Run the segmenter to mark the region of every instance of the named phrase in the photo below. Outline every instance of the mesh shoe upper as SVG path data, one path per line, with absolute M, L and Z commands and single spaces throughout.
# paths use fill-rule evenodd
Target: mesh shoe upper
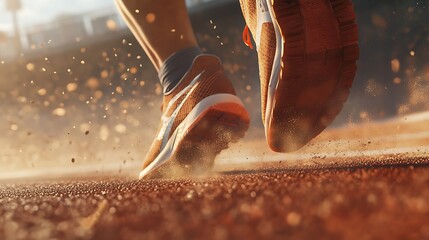
M 335 118 L 341 110 L 346 100 L 356 73 L 356 62 L 359 56 L 358 37 L 358 32 L 352 0 L 271 0 L 240 0 L 244 17 L 248 26 L 243 33 L 243 39 L 249 47 L 249 28 L 257 45 L 261 86 L 262 117 L 264 122 L 267 141 L 271 149 L 278 152 L 287 152 L 299 149 L 324 130 Z
M 145 159 L 142 167 L 143 169 L 149 165 L 160 153 L 164 144 L 171 136 L 179 125 L 188 115 L 197 104 L 202 100 L 214 94 L 224 93 L 236 95 L 234 89 L 229 79 L 225 76 L 222 65 L 217 57 L 209 55 L 201 55 L 195 59 L 193 64 L 190 69 L 185 75 L 177 86 L 165 95 L 163 101 L 163 113 L 157 136 L 153 142 Z M 170 119 L 174 116 L 174 121 L 168 130 L 167 128 L 166 130 L 165 121 Z

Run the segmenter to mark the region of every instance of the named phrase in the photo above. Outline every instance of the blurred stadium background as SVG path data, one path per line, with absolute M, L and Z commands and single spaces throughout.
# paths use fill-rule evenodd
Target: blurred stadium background
M 160 114 L 161 87 L 158 83 L 157 75 L 144 53 L 118 14 L 111 0 L 98 1 L 106 4 L 78 13 L 62 12 L 48 13 L 53 16 L 49 21 L 32 23 L 31 16 L 21 12 L 27 1 L 1 0 L 0 7 L 10 22 L 16 23 L 16 27 L 0 31 L 0 131 L 4 133 L 0 137 L 0 174 L 18 170 L 28 170 L 39 168 L 97 165 L 97 171 L 103 171 L 104 166 L 111 164 L 120 172 L 124 169 L 132 168 L 139 164 L 155 132 Z M 396 0 L 354 0 L 359 25 L 361 54 L 358 75 L 349 100 L 333 127 L 352 125 L 385 119 L 429 110 L 429 74 L 429 0 L 406 1 Z M 251 112 L 254 127 L 247 138 L 263 137 L 260 115 L 259 86 L 257 70 L 256 53 L 244 45 L 241 39 L 241 33 L 245 24 L 242 18 L 238 0 L 187 1 L 196 34 L 202 48 L 207 52 L 217 54 L 223 61 L 226 71 L 233 80 L 239 94 Z M 61 1 L 61 5 L 71 4 L 75 1 Z M 41 5 L 48 2 L 39 0 Z M 26 26 L 20 25 L 25 20 Z

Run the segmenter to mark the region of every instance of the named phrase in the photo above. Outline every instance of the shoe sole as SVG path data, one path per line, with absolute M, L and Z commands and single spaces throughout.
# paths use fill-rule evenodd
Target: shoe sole
M 235 143 L 244 136 L 249 127 L 249 115 L 241 102 L 236 96 L 229 94 L 215 94 L 201 101 L 175 131 L 170 138 L 166 146 L 155 160 L 140 173 L 140 179 L 162 178 L 166 177 L 171 178 L 200 175 L 207 172 L 213 167 L 215 158 L 221 151 L 228 148 L 230 143 Z
M 266 118 L 266 134 L 268 143 L 272 150 L 279 152 L 288 152 L 297 150 L 306 144 L 320 133 L 332 122 L 342 109 L 348 97 L 357 69 L 356 62 L 359 58 L 358 31 L 352 2 L 348 0 L 266 0 L 271 14 L 277 39 L 277 46 L 272 73 L 269 85 Z

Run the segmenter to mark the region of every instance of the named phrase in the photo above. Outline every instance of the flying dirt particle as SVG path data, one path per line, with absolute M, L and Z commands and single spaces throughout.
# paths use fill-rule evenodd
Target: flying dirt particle
M 325 218 L 329 217 L 331 213 L 332 203 L 328 200 L 324 200 L 320 205 L 318 211 L 318 215 L 323 218 Z
M 140 13 L 140 10 L 139 9 L 135 9 L 135 13 Z
M 122 94 L 123 94 L 123 88 L 121 86 L 117 86 L 115 90 L 116 90 L 117 93 Z
M 111 19 L 110 19 L 106 21 L 106 27 L 110 30 L 112 31 L 117 29 L 118 27 L 116 21 L 115 21 Z
M 111 207 L 109 210 L 110 215 L 111 214 L 115 214 L 116 212 L 116 208 L 115 207 Z
M 163 91 L 161 86 L 158 82 L 155 87 L 155 94 L 159 96 L 160 95 L 161 95 Z
M 56 108 L 56 109 L 52 111 L 52 113 L 53 115 L 61 117 L 66 115 L 66 110 L 63 108 Z
M 78 88 L 78 87 L 77 83 L 68 83 L 66 87 L 67 91 L 69 92 L 73 92 L 77 90 Z
M 124 124 L 117 124 L 115 127 L 115 131 L 119 133 L 123 133 L 121 134 L 125 133 L 127 128 L 126 127 Z
M 156 19 L 156 15 L 153 13 L 148 13 L 146 16 L 146 21 L 149 23 L 154 23 Z
M 373 25 L 374 25 L 380 28 L 386 28 L 387 26 L 387 22 L 384 18 L 377 14 L 373 14 L 372 17 L 372 21 Z
M 301 215 L 295 212 L 290 212 L 287 216 L 286 220 L 289 225 L 294 226 L 298 226 L 300 224 L 301 220 Z
M 85 133 L 85 135 L 89 135 L 90 131 L 89 133 L 89 130 L 86 130 Z
M 71 161 L 73 163 L 75 163 L 75 158 L 72 158 Z
M 250 195 L 253 199 L 254 198 L 256 197 L 256 192 L 254 191 L 252 191 Z
M 100 129 L 100 131 L 99 136 L 102 141 L 107 141 L 107 140 L 109 137 L 109 132 L 110 132 L 107 126 L 106 125 L 102 125 Z
M 401 82 L 401 78 L 397 77 L 393 79 L 393 83 L 396 84 L 400 84 Z
M 94 90 L 98 88 L 100 84 L 99 85 L 99 80 L 97 78 L 93 77 L 92 77 L 87 80 L 85 85 L 87 85 L 85 86 L 93 90 Z M 108 76 L 107 72 L 106 70 L 106 73 Z M 103 75 L 102 73 L 101 75 Z
M 391 66 L 392 72 L 396 73 L 399 72 L 400 68 L 400 62 L 399 60 L 395 58 L 396 59 L 392 59 L 391 62 Z
M 12 131 L 17 131 L 19 128 L 17 124 L 12 124 L 11 123 L 10 128 Z
M 414 56 L 413 57 L 415 56 L 415 51 L 410 51 L 410 56 Z
M 26 66 L 26 69 L 29 71 L 34 71 L 35 67 L 36 66 L 32 63 L 28 63 Z
M 192 190 L 188 192 L 186 196 L 186 199 L 191 199 L 194 195 L 194 191 Z
M 135 67 L 131 67 L 130 69 L 130 73 L 135 74 L 138 72 L 137 68 Z
M 377 202 L 377 196 L 372 193 L 370 193 L 367 197 L 367 201 L 372 204 L 376 204 Z
M 103 94 L 103 92 L 99 90 L 98 90 L 94 92 L 94 99 L 98 100 L 102 98 Z

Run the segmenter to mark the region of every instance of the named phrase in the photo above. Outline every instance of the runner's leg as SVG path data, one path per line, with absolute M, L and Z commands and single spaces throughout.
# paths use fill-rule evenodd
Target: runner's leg
M 184 0 L 115 0 L 119 9 L 128 25 L 135 36 L 150 58 L 157 70 L 159 70 L 163 62 L 174 53 L 183 49 L 197 46 L 197 44 L 189 18 L 185 2 Z

